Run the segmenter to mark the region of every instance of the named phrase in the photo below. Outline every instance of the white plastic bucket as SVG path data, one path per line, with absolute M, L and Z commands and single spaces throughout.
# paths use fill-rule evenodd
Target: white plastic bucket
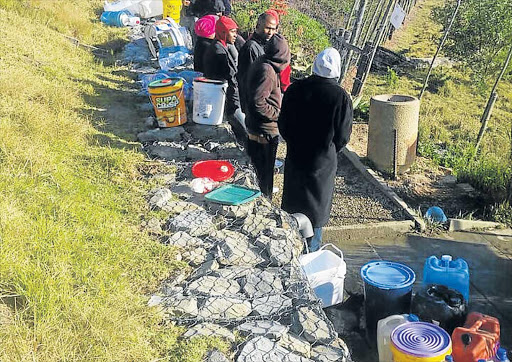
M 306 275 L 310 285 L 313 289 L 317 297 L 322 300 L 323 308 L 343 302 L 344 290 L 344 282 L 346 271 L 346 264 L 343 259 L 343 252 L 332 244 L 325 244 L 318 251 L 302 255 L 299 259 L 301 266 Z M 339 256 L 328 250 L 324 250 L 328 246 L 338 252 Z
M 193 80 L 193 96 L 194 100 L 193 105 L 193 121 L 198 124 L 215 125 L 221 124 L 223 119 L 225 99 L 226 98 L 227 82 L 208 79 L 201 77 Z

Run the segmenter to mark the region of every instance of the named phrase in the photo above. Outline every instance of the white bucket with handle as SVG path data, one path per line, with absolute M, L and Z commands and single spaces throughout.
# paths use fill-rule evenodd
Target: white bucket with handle
M 344 292 L 344 281 L 346 273 L 346 264 L 343 259 L 343 252 L 335 246 L 331 244 L 324 244 L 318 251 L 302 255 L 299 259 L 302 268 L 306 275 L 310 285 L 318 298 L 322 300 L 322 306 L 325 308 L 343 302 Z M 329 245 L 336 253 L 326 249 Z

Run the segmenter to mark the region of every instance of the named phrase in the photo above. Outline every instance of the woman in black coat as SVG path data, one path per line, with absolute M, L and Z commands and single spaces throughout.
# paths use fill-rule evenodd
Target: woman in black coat
M 236 42 L 238 25 L 230 18 L 223 16 L 216 21 L 216 35 L 215 40 L 204 53 L 203 58 L 204 74 L 206 78 L 227 81 L 228 85 L 226 96 L 226 113 L 228 116 L 233 115 L 240 106 L 238 83 L 236 78 L 237 68 L 237 60 L 229 50 L 228 45 L 232 45 Z
M 348 142 L 351 134 L 353 113 L 351 97 L 337 84 L 341 71 L 341 56 L 335 48 L 327 48 L 318 55 L 313 66 L 313 75 L 292 84 L 285 94 L 278 123 L 280 133 L 287 143 L 287 154 L 285 164 L 282 209 L 290 213 L 300 212 L 309 217 L 316 235 L 309 242 L 311 251 L 317 250 L 321 243 L 322 227 L 328 222 L 331 208 L 337 164 L 337 155 Z

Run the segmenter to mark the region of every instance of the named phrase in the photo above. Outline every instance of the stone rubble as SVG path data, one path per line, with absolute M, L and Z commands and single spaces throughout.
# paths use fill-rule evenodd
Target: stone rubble
M 161 210 L 167 214 L 167 220 L 152 219 L 142 224 L 150 234 L 157 236 L 163 243 L 177 249 L 179 257 L 191 266 L 178 271 L 168 280 L 164 281 L 158 294 L 151 296 L 148 305 L 162 310 L 165 319 L 187 327 L 182 338 L 213 336 L 222 338 L 231 344 L 232 350 L 228 356 L 215 349 L 208 352 L 202 360 L 213 362 L 235 361 L 239 362 L 350 361 L 348 349 L 338 337 L 307 282 L 298 262 L 303 246 L 303 242 L 290 216 L 263 197 L 239 206 L 222 205 L 206 201 L 204 195 L 193 192 L 189 186 L 193 178 L 191 171 L 193 163 L 200 160 L 215 159 L 229 160 L 235 167 L 235 175 L 226 182 L 257 189 L 257 179 L 246 154 L 239 146 L 229 125 L 207 126 L 193 123 L 189 112 L 189 121 L 180 127 L 150 129 L 137 135 L 148 157 L 159 159 L 177 172 L 158 176 L 159 185 L 166 184 L 149 193 L 148 204 L 152 210 Z M 157 70 L 145 65 L 132 71 L 147 74 Z M 150 114 L 152 107 L 150 103 L 137 105 L 140 110 Z M 134 38 L 127 49 L 144 39 Z M 140 63 L 142 58 L 129 58 Z M 154 126 L 154 118 L 146 124 Z

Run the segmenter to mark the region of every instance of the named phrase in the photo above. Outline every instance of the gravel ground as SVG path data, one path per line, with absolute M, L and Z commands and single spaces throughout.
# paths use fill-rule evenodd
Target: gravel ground
M 344 225 L 365 224 L 388 221 L 407 220 L 402 210 L 371 184 L 361 175 L 343 155 L 340 155 L 338 163 L 338 170 L 335 185 L 335 191 L 330 220 L 327 226 L 335 227 Z M 283 175 L 284 167 L 274 176 L 274 186 L 280 190 L 273 195 L 273 204 L 280 205 L 282 196 Z M 277 156 L 278 159 L 284 161 L 286 153 L 286 148 L 285 144 L 280 144 Z

